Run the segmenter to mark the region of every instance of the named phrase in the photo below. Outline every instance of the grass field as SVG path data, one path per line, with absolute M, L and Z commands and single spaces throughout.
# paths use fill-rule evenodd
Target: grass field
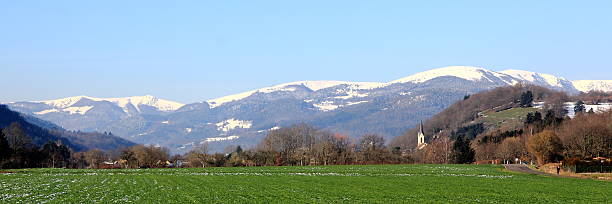
M 8 171 L 14 173 L 0 173 L 0 203 L 12 203 L 23 202 L 32 203 L 53 202 L 57 203 L 76 202 L 92 202 L 187 203 L 191 202 L 220 203 L 293 203 L 297 202 L 398 203 L 444 202 L 459 203 L 473 202 L 496 203 L 566 203 L 612 203 L 612 182 L 586 179 L 558 178 L 507 172 L 500 166 L 480 165 L 369 165 L 365 166 L 268 167 L 173 169 L 97 170 L 37 169 Z
M 487 126 L 494 126 L 498 128 L 504 127 L 510 129 L 517 129 L 523 126 L 525 120 L 528 113 L 532 112 L 541 111 L 541 110 L 534 108 L 514 108 L 498 112 L 492 111 L 488 111 L 483 113 L 484 117 L 480 118 L 480 121 L 484 123 Z

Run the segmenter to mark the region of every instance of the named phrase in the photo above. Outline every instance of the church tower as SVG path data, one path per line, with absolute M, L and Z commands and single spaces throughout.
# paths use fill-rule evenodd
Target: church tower
M 418 142 L 417 145 L 417 149 L 421 149 L 428 145 L 425 142 L 425 137 L 423 128 L 423 124 L 421 120 L 419 131 L 417 135 Z

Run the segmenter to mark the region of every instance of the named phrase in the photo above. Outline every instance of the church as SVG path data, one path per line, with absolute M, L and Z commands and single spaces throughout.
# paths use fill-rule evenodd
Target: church
M 427 146 L 427 143 L 425 143 L 425 137 L 423 128 L 423 124 L 422 121 L 421 121 L 419 130 L 417 134 L 417 140 L 418 138 L 417 145 L 417 149 L 422 149 Z

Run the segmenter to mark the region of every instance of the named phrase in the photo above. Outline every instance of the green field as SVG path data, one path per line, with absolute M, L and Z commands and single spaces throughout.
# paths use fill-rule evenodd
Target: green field
M 612 203 L 612 182 L 586 179 L 558 178 L 509 172 L 504 171 L 501 166 L 477 165 L 369 165 L 365 166 L 260 167 L 245 167 L 182 169 L 86 170 L 46 169 L 10 170 L 11 173 L 0 173 L 0 203 L 15 203 L 19 202 L 36 203 L 48 201 L 59 203 L 74 202 L 95 202 L 184 203 L 188 202 L 223 203 L 275 203 L 279 202 L 292 203 L 298 202 L 395 203 L 445 202 L 460 203 L 470 202 L 499 203 L 559 203 L 563 202 L 584 203 Z
M 528 113 L 532 113 L 538 111 L 542 111 L 535 108 L 514 108 L 498 112 L 492 111 L 487 111 L 482 113 L 485 115 L 478 120 L 483 123 L 487 126 L 494 126 L 498 128 L 504 127 L 510 129 L 517 129 L 523 126 L 525 120 Z

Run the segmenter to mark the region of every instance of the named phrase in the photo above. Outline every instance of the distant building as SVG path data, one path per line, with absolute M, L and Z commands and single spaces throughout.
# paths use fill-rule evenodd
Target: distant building
M 418 143 L 417 144 L 417 149 L 421 149 L 428 145 L 425 142 L 425 137 L 423 129 L 423 124 L 421 120 L 419 131 L 417 134 Z
M 121 168 L 121 164 L 117 161 L 104 161 L 106 162 L 102 162 L 99 166 L 99 168 L 104 169 L 117 169 Z

